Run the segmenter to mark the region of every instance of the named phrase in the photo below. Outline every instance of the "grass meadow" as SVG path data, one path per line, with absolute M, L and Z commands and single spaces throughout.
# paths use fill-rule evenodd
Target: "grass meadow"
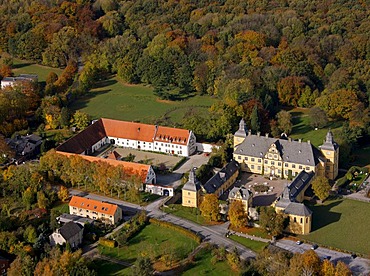
M 370 230 L 370 205 L 369 203 L 346 199 L 339 200 L 329 200 L 320 205 L 308 206 L 313 212 L 312 232 L 307 235 L 301 236 L 301 238 L 320 244 L 340 249 L 363 254 L 368 257 L 370 253 L 370 249 L 368 241 Z
M 39 82 L 45 82 L 47 77 L 49 73 L 53 71 L 54 72 L 59 76 L 60 76 L 63 71 L 62 69 L 49 67 L 22 60 L 16 59 L 14 59 L 12 70 L 15 76 L 17 76 L 20 74 L 37 74 Z
M 151 224 L 149 224 L 133 238 L 129 240 L 128 245 L 120 248 L 110 248 L 102 246 L 99 246 L 100 253 L 112 258 L 122 260 L 130 263 L 134 263 L 137 257 L 141 255 L 143 256 L 147 256 L 160 262 L 162 262 L 167 258 L 171 258 L 173 257 L 179 260 L 186 258 L 190 252 L 191 252 L 199 245 L 194 240 L 182 234 L 171 229 L 166 228 Z
M 231 235 L 229 238 L 239 243 L 255 252 L 259 253 L 260 252 L 267 246 L 267 243 L 259 241 L 248 239 L 250 238 L 247 238 L 235 235 Z
M 186 111 L 191 108 L 207 112 L 207 109 L 216 101 L 208 96 L 195 96 L 184 99 L 180 101 L 164 101 L 155 96 L 151 87 L 143 85 L 130 85 L 122 83 L 116 76 L 107 80 L 101 81 L 96 88 L 92 89 L 87 95 L 73 103 L 71 107 L 74 110 L 80 110 L 89 114 L 94 118 L 98 118 L 102 117 L 121 120 L 132 121 L 139 121 L 145 123 L 152 123 L 159 119 L 168 119 L 174 123 L 180 122 Z

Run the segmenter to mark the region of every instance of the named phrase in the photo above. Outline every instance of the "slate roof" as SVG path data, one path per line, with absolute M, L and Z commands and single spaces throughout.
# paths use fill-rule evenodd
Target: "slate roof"
M 312 211 L 308 208 L 302 203 L 291 202 L 286 208 L 285 207 L 284 213 L 289 214 L 301 216 L 308 216 L 312 215 Z
M 307 172 L 303 170 L 293 179 L 293 180 L 289 186 L 288 186 L 290 197 L 290 198 L 295 199 L 302 190 L 309 185 L 314 175 L 314 172 Z
M 196 192 L 201 189 L 200 183 L 197 179 L 195 175 L 195 173 L 194 169 L 192 169 L 189 174 L 189 179 L 185 184 L 182 189 L 183 190 L 187 191 L 191 191 Z
M 237 198 L 238 194 L 239 193 L 242 199 L 243 200 L 247 200 L 252 196 L 252 192 L 246 188 L 244 187 L 233 187 L 233 189 L 229 192 L 228 199 L 232 199 L 239 198 L 238 196 Z
M 326 138 L 323 144 L 323 145 L 320 146 L 320 149 L 327 150 L 335 150 L 340 146 L 334 141 L 332 132 L 329 130 L 326 136 Z
M 287 140 L 257 135 L 249 134 L 240 145 L 239 144 L 233 153 L 243 155 L 259 158 L 263 158 L 268 151 L 272 144 L 275 143 L 276 147 L 280 154 L 284 162 L 296 163 L 299 164 L 313 166 L 317 165 L 320 159 L 318 159 L 321 155 L 320 151 L 316 148 L 309 142 L 303 142 L 291 140 Z
M 73 222 L 69 222 L 65 224 L 60 228 L 59 227 L 59 232 L 66 241 L 67 241 L 72 237 L 79 233 L 79 232 L 83 230 L 83 227 L 79 224 Z
M 247 129 L 246 124 L 243 118 L 242 118 L 239 124 L 239 128 L 237 132 L 234 133 L 234 136 L 241 137 L 247 137 L 247 133 L 246 131 Z
M 224 167 L 210 179 L 207 182 L 203 187 L 207 193 L 211 194 L 215 192 L 218 189 L 239 170 L 239 164 L 234 160 L 233 160 Z
M 81 217 L 76 215 L 64 213 L 57 218 L 58 223 L 59 222 L 65 223 L 72 222 L 70 221 L 77 223 L 81 225 L 84 225 L 88 223 L 90 224 L 94 223 L 94 220 L 86 217 Z

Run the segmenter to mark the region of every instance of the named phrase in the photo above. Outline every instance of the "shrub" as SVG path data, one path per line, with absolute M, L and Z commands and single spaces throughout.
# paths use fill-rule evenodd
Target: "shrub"
M 116 241 L 104 238 L 99 238 L 99 243 L 100 245 L 105 246 L 111 248 L 115 248 L 116 246 Z
M 144 228 L 147 222 L 147 217 L 145 211 L 141 211 L 131 218 L 121 230 L 118 234 L 116 234 L 115 238 L 119 246 L 122 246 L 127 243 L 129 239 L 130 239 L 140 231 Z
M 189 230 L 177 225 L 173 224 L 169 222 L 159 220 L 152 218 L 150 218 L 148 222 L 159 226 L 168 228 L 177 231 L 194 240 L 198 243 L 200 243 L 202 242 L 202 238 L 197 234 Z

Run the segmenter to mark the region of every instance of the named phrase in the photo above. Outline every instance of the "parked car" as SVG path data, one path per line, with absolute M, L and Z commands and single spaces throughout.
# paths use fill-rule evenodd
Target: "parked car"
M 351 256 L 354 260 L 357 256 L 355 253 L 352 253 Z
M 303 242 L 299 240 L 299 241 L 296 242 L 297 245 L 301 245 Z
M 316 250 L 318 247 L 318 245 L 317 244 L 313 244 L 311 247 L 312 250 Z
M 330 260 L 331 258 L 331 256 L 325 256 L 321 259 L 326 260 Z

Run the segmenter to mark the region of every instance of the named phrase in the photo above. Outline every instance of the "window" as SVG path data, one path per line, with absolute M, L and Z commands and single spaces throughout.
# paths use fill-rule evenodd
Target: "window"
M 264 163 L 267 164 L 268 164 L 268 160 L 264 160 Z
M 288 167 L 288 163 L 285 163 L 285 167 Z
M 306 223 L 308 223 L 308 218 L 306 216 Z
M 327 162 L 330 162 L 332 160 L 328 159 L 327 158 Z
M 188 192 L 188 195 L 190 195 L 190 192 Z
M 286 175 L 288 175 L 288 170 L 285 170 L 284 173 Z
M 278 166 L 281 166 L 281 162 L 278 162 Z
M 191 203 L 190 199 L 189 201 L 188 199 L 188 203 Z
M 156 145 L 158 145 L 157 141 L 155 144 Z
M 279 168 L 278 170 L 278 174 L 281 174 L 281 170 Z
M 292 164 L 292 168 L 295 168 L 296 167 L 295 164 Z
M 261 166 L 258 166 L 258 170 L 261 170 Z
M 305 168 L 307 172 L 308 171 L 311 169 L 308 167 Z
M 248 157 L 244 157 L 244 160 L 248 160 Z
M 301 217 L 300 219 L 300 223 L 302 224 L 303 223 L 303 219 Z
M 254 162 L 256 160 L 253 158 L 251 158 L 251 161 Z
M 258 159 L 258 163 L 261 163 L 262 160 L 260 159 Z
M 300 165 L 299 168 L 300 169 L 304 168 Z
M 251 169 L 254 169 L 254 165 L 251 165 Z
M 276 154 L 274 154 L 274 159 L 277 159 L 278 158 Z
M 294 222 L 296 222 L 296 217 L 294 217 Z
M 271 161 L 271 165 L 275 165 L 275 162 L 273 161 Z
M 241 156 L 238 156 L 238 159 L 241 160 Z

